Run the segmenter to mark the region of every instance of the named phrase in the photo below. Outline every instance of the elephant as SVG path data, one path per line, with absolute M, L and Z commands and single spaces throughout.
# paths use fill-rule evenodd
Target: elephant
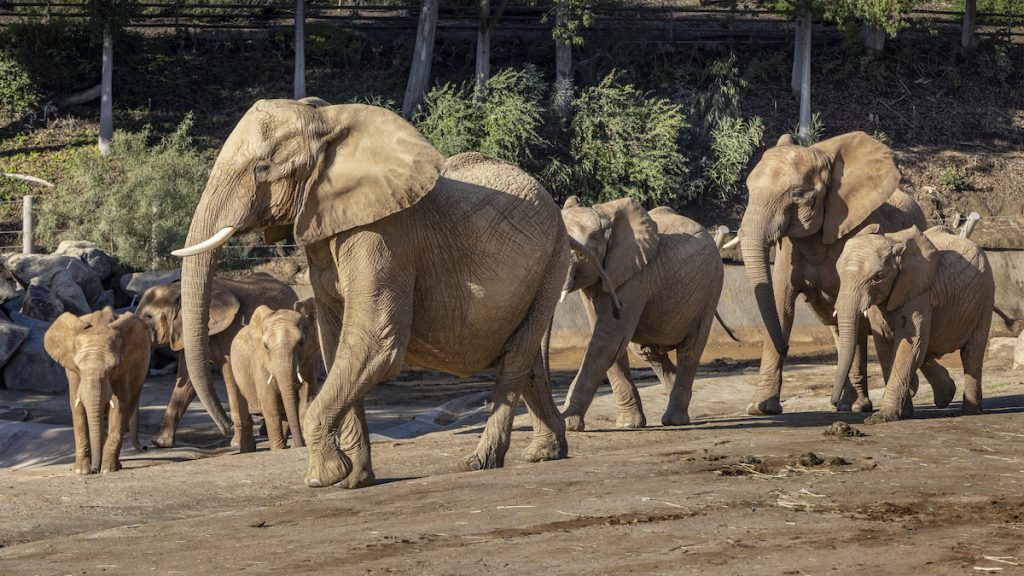
M 240 330 L 231 345 L 230 361 L 233 377 L 228 393 L 235 433 L 240 440 L 239 452 L 254 452 L 253 426 L 250 413 L 254 411 L 263 415 L 272 449 L 284 449 L 290 431 L 293 447 L 305 446 L 301 429 L 301 420 L 311 399 L 315 396 L 320 363 L 320 353 L 313 299 L 306 299 L 295 304 L 293 309 L 273 310 L 264 305 L 258 307 L 247 325 Z
M 806 147 L 798 145 L 790 135 L 783 135 L 774 147 L 768 148 L 745 180 L 750 195 L 739 229 L 742 257 L 766 331 L 757 386 L 746 412 L 752 415 L 781 415 L 782 368 L 787 354 L 797 295 L 802 293 L 815 313 L 838 340 L 833 313 L 840 282 L 835 265 L 846 241 L 866 225 L 877 224 L 881 232 L 893 232 L 913 227 L 925 230 L 925 215 L 917 203 L 898 188 L 901 176 L 891 149 L 864 132 L 850 132 Z M 859 334 L 852 374 L 842 374 L 847 383 L 836 405 L 837 410 L 865 412 L 873 410 L 867 391 L 867 330 Z M 769 276 L 769 249 L 777 244 L 775 264 Z
M 888 422 L 913 415 L 912 394 L 917 388 L 917 369 L 921 370 L 935 388 L 935 405 L 943 409 L 955 395 L 955 383 L 937 361 L 942 355 L 959 350 L 965 377 L 962 408 L 963 414 L 979 414 L 982 408 L 982 372 L 995 298 L 995 284 L 992 270 L 983 250 L 973 242 L 943 226 L 936 226 L 923 233 L 913 228 L 891 234 L 862 233 L 847 242 L 838 262 L 841 285 L 836 305 L 840 339 L 837 377 L 833 392 L 833 402 L 840 395 L 843 384 L 839 375 L 853 363 L 855 341 L 862 315 L 868 320 L 886 384 L 882 407 L 866 423 Z
M 562 411 L 568 430 L 584 430 L 584 417 L 603 373 L 607 373 L 619 410 L 616 425 L 626 428 L 645 427 L 646 421 L 638 391 L 630 379 L 627 345 L 649 363 L 670 397 L 662 421 L 663 426 L 689 424 L 688 410 L 694 377 L 712 325 L 723 284 L 724 268 L 715 241 L 700 225 L 664 206 L 648 212 L 635 200 L 627 198 L 586 207 L 579 206 L 575 196 L 566 201 L 562 216 L 575 253 L 564 286 L 569 291 L 580 290 L 593 333 L 581 366 L 571 386 Z M 675 349 L 676 365 L 667 354 Z M 620 301 L 617 315 L 614 296 Z
M 44 334 L 44 348 L 51 357 L 65 368 L 68 381 L 76 454 L 73 472 L 80 474 L 115 472 L 121 468 L 119 458 L 125 429 L 130 426 L 130 440 L 138 452 L 143 449 L 138 440 L 138 403 L 150 360 L 151 348 L 146 326 L 129 311 L 115 317 L 113 309 L 108 306 L 101 310 L 80 316 L 67 312 L 58 317 Z M 108 420 L 108 430 L 103 429 L 104 418 Z
M 238 231 L 263 229 L 266 239 L 280 238 L 288 228 L 306 253 L 327 377 L 301 424 L 308 450 L 307 486 L 360 487 L 374 483 L 363 397 L 376 383 L 399 374 L 403 363 L 465 376 L 493 366 L 497 373 L 491 413 L 476 449 L 459 462 L 463 471 L 501 467 L 510 442 L 513 414 L 522 396 L 533 415 L 533 439 L 522 455 L 529 462 L 567 457 L 564 424 L 552 398 L 541 351 L 543 335 L 552 318 L 570 251 L 558 207 L 542 185 L 514 165 L 470 151 L 445 159 L 411 124 L 387 109 L 359 104 L 330 105 L 319 99 L 258 101 L 244 114 L 221 149 L 193 217 L 186 247 L 173 253 L 182 257 L 182 308 L 185 349 L 190 376 L 204 406 L 225 434 L 229 423 L 201 367 L 207 364 L 207 305 L 220 246 Z
M 256 273 L 237 280 L 214 278 L 211 296 L 209 325 L 211 354 L 214 362 L 219 367 L 228 387 L 233 380 L 229 359 L 231 343 L 246 322 L 261 304 L 274 308 L 291 308 L 298 299 L 291 287 L 265 273 Z M 151 287 L 144 293 L 135 313 L 149 327 L 154 347 L 169 346 L 177 355 L 177 372 L 175 384 L 158 432 L 151 440 L 156 447 L 169 448 L 174 445 L 177 426 L 196 394 L 186 366 L 182 333 L 181 302 L 181 282 Z M 237 435 L 231 445 L 238 445 Z

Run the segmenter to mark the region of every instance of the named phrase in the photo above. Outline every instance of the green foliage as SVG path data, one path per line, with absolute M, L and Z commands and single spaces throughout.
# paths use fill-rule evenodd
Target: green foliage
M 56 19 L 49 23 L 13 22 L 0 31 L 0 45 L 5 47 L 4 52 L 26 72 L 31 80 L 35 91 L 42 96 L 75 92 L 96 84 L 100 73 L 99 46 L 92 42 L 85 27 L 65 20 Z
M 847 32 L 858 31 L 862 25 L 871 25 L 883 28 L 890 37 L 896 37 L 899 31 L 907 26 L 904 15 L 928 0 L 728 0 L 728 4 L 741 7 L 760 7 L 778 10 L 793 17 L 809 8 L 815 17 L 834 23 Z
M 532 150 L 546 144 L 538 131 L 542 123 L 542 102 L 546 88 L 536 67 L 529 65 L 520 70 L 504 69 L 491 78 L 482 94 L 477 94 L 467 85 L 457 87 L 449 83 L 434 89 L 427 94 L 423 108 L 414 121 L 420 131 L 446 156 L 473 150 L 518 164 L 532 158 Z
M 128 23 L 130 18 L 136 9 L 136 0 L 84 0 L 84 11 L 89 17 L 89 25 L 94 37 L 99 38 L 107 31 L 114 33 L 120 32 Z
M 678 142 L 685 123 L 682 107 L 665 98 L 644 93 L 632 85 L 620 83 L 614 70 L 597 85 L 584 89 L 575 103 L 575 115 L 571 123 L 572 134 L 570 152 L 574 165 L 569 167 L 559 164 L 552 167 L 548 174 L 555 180 L 570 183 L 574 192 L 587 202 L 601 202 L 623 197 L 631 197 L 648 207 L 664 204 L 674 204 L 683 188 L 687 169 L 686 159 L 680 151 Z
M 1024 15 L 1024 0 L 977 0 L 977 11 L 981 13 L 997 13 L 1002 14 L 1011 13 L 1017 15 Z M 958 4 L 959 9 L 964 10 L 964 1 L 960 0 Z
M 825 127 L 819 113 L 815 112 L 812 115 L 810 124 L 807 131 L 806 135 L 801 134 L 799 122 L 794 126 L 790 133 L 793 138 L 802 146 L 809 146 L 821 140 L 825 133 Z
M 155 269 L 179 266 L 181 262 L 170 256 L 170 251 L 183 245 L 194 208 L 202 192 L 213 160 L 212 155 L 193 148 L 189 134 L 193 116 L 187 115 L 173 132 L 151 145 L 152 131 L 148 126 L 139 132 L 117 132 L 113 141 L 113 149 L 109 157 L 103 157 L 90 148 L 78 151 L 69 161 L 66 184 L 40 203 L 38 232 L 45 243 L 55 244 L 61 238 L 89 239 L 118 257 L 123 265 L 135 269 Z
M 26 110 L 34 106 L 36 99 L 35 89 L 30 77 L 22 65 L 6 53 L 0 51 L 0 122 L 5 123 L 25 113 Z
M 939 176 L 939 180 L 942 185 L 948 192 L 959 193 L 972 190 L 974 189 L 973 175 L 970 169 L 952 164 L 948 164 L 942 171 Z

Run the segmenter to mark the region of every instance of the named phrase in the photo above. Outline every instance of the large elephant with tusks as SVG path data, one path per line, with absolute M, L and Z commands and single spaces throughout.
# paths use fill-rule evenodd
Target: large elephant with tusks
M 212 276 L 222 245 L 237 232 L 261 229 L 271 238 L 287 225 L 307 254 L 327 377 L 320 393 L 308 409 L 302 427 L 309 446 L 307 485 L 358 487 L 374 482 L 363 398 L 376 383 L 397 375 L 404 363 L 467 376 L 493 365 L 497 372 L 492 411 L 476 450 L 460 461 L 462 470 L 502 467 L 510 442 L 513 414 L 522 395 L 533 416 L 534 437 L 522 456 L 530 462 L 566 457 L 564 425 L 551 396 L 540 351 L 544 332 L 552 318 L 570 253 L 558 206 L 536 180 L 512 165 L 473 152 L 445 159 L 411 124 L 386 109 L 363 105 L 329 105 L 320 99 L 259 101 L 244 115 L 221 149 L 191 223 L 182 267 L 182 312 L 187 364 L 198 396 L 224 433 L 231 426 L 213 391 L 208 373 L 207 324 Z

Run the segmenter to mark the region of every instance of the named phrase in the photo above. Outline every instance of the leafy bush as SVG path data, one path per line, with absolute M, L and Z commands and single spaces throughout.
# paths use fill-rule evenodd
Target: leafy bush
M 155 269 L 180 266 L 180 261 L 170 256 L 170 251 L 183 245 L 194 210 L 206 181 L 214 157 L 193 147 L 189 134 L 193 116 L 187 115 L 173 132 L 150 146 L 152 131 L 148 126 L 137 133 L 116 131 L 110 156 L 102 158 L 94 148 L 78 150 L 68 163 L 67 185 L 41 202 L 39 212 L 39 233 L 44 242 L 54 244 L 61 238 L 92 240 L 118 258 L 123 266 L 133 269 Z
M 809 146 L 820 141 L 825 133 L 825 127 L 819 113 L 815 112 L 812 116 L 806 135 L 801 135 L 799 123 L 794 126 L 790 133 L 793 138 L 802 146 Z
M 554 162 L 546 174 L 555 189 L 565 185 L 587 202 L 601 202 L 623 197 L 631 197 L 649 207 L 662 204 L 674 204 L 683 188 L 687 169 L 687 161 L 680 151 L 678 142 L 685 123 L 682 107 L 665 98 L 645 94 L 633 86 L 618 83 L 616 72 L 612 72 L 597 85 L 586 88 L 574 102 L 575 114 L 571 123 L 570 155 L 575 165 L 569 166 Z
M 958 193 L 975 189 L 974 188 L 973 176 L 969 168 L 958 166 L 954 164 L 948 164 L 939 175 L 939 179 L 943 187 L 949 192 Z
M 35 90 L 32 81 L 25 69 L 15 60 L 5 53 L 0 52 L 0 121 L 5 123 L 20 116 L 28 109 L 34 106 L 36 98 Z
M 483 93 L 478 95 L 467 84 L 458 88 L 448 83 L 427 93 L 423 110 L 415 120 L 418 129 L 446 156 L 473 150 L 518 164 L 532 158 L 532 150 L 546 144 L 537 131 L 541 124 L 543 108 L 541 104 L 546 88 L 536 67 L 528 65 L 521 70 L 504 69 L 489 80 Z

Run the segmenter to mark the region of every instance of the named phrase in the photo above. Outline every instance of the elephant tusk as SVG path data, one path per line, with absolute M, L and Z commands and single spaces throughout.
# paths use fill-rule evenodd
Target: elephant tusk
M 863 316 L 864 318 L 868 318 L 868 311 L 866 310 L 863 311 Z
M 80 397 L 76 396 L 75 400 L 74 405 L 76 408 L 80 405 L 81 405 L 82 401 L 81 401 Z
M 301 384 L 305 384 L 305 380 L 304 380 L 300 370 L 297 370 L 296 373 L 298 380 Z
M 837 319 L 838 315 L 837 311 L 833 311 L 832 317 Z
M 722 245 L 721 249 L 728 249 L 733 247 L 739 244 L 740 242 L 740 237 L 737 235 L 735 238 L 729 241 Z
M 236 231 L 236 227 L 228 226 L 223 228 L 207 240 L 193 246 L 172 251 L 172 256 L 182 257 L 193 256 L 210 251 L 219 247 L 228 241 Z
M 569 292 L 569 291 L 563 289 L 560 294 L 559 303 L 563 303 Z
M 114 399 L 111 399 L 109 402 L 109 404 L 111 408 L 116 408 Z

